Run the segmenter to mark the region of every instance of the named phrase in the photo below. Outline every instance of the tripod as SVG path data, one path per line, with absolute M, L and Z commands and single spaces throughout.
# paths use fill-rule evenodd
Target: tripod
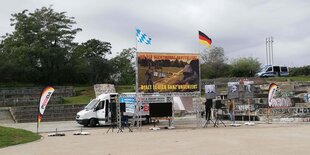
M 220 123 L 221 123 L 226 127 L 225 123 L 222 121 L 223 113 L 223 108 L 220 108 L 222 112 L 222 116 L 219 116 L 219 111 L 218 110 L 220 109 L 216 109 L 216 119 L 214 123 L 214 128 L 216 126 L 217 128 Z
M 112 133 L 114 128 L 118 128 L 115 126 L 117 126 L 116 122 L 111 120 L 111 124 L 109 128 L 106 133 L 108 133 L 110 130 L 111 128 L 112 130 L 111 129 Z
M 122 116 L 121 125 L 121 129 L 118 130 L 118 132 L 123 132 L 123 129 L 125 129 L 125 127 L 129 129 L 129 132 L 133 132 L 134 131 L 130 128 L 130 124 L 128 122 L 128 116 L 124 115 Z
M 207 128 L 207 125 L 210 124 L 210 120 L 214 125 L 216 123 L 210 118 L 211 114 L 211 108 L 206 108 L 206 120 L 207 120 L 203 127 L 203 128 Z
M 108 133 L 110 130 L 111 128 L 113 133 L 113 129 L 118 128 L 119 129 L 118 132 L 122 132 L 122 128 L 118 127 L 116 119 L 116 117 L 112 117 L 111 120 L 111 124 L 109 128 L 106 133 Z

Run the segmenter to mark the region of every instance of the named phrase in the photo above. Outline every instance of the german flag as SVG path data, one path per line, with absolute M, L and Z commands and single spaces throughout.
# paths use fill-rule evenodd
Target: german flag
M 202 44 L 206 45 L 210 48 L 212 41 L 212 39 L 210 38 L 202 32 L 200 30 L 199 32 L 199 43 Z

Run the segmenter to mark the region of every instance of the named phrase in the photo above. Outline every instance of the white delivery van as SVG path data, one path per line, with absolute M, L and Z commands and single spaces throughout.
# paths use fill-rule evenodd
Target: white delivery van
M 119 96 L 118 93 L 105 93 L 107 94 L 102 94 L 97 97 L 88 103 L 88 105 L 82 110 L 77 113 L 76 117 L 76 121 L 80 124 L 85 126 L 89 126 L 93 127 L 98 125 L 109 125 L 114 121 L 115 123 L 116 115 L 117 115 L 116 108 L 116 100 Z M 128 118 L 132 118 L 134 114 L 134 97 L 130 97 L 132 98 L 120 98 L 120 102 L 122 102 L 120 106 L 125 112 L 122 114 L 128 116 Z M 149 113 L 145 112 L 140 116 L 143 116 L 145 121 L 148 121 L 148 117 Z M 148 109 L 148 104 L 146 104 L 142 106 L 142 110 L 144 109 Z
M 256 74 L 256 76 L 261 77 L 267 77 L 282 76 L 287 76 L 289 75 L 289 71 L 288 67 L 284 66 L 268 65 L 264 67 L 260 72 Z
M 76 120 L 79 124 L 86 126 L 90 125 L 91 126 L 93 127 L 99 124 L 103 125 L 111 123 L 111 119 L 109 121 L 109 117 L 111 118 L 112 112 L 112 104 L 115 104 L 116 106 L 116 99 L 118 96 L 118 94 L 116 93 L 109 93 L 107 94 L 102 94 L 100 95 L 96 98 L 92 100 L 88 104 L 84 109 L 77 113 Z

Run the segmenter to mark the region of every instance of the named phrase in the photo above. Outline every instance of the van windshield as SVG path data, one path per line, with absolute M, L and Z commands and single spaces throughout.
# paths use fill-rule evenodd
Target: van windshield
M 270 67 L 265 71 L 267 72 L 271 72 L 272 71 L 272 67 Z
M 261 71 L 262 72 L 266 72 L 267 70 L 270 66 L 266 66 L 262 68 Z
M 88 110 L 94 109 L 99 101 L 98 99 L 94 99 L 84 108 Z

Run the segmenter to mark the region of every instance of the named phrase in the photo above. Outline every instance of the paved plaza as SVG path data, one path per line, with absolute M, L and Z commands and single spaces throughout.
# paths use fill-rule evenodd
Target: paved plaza
M 217 128 L 209 126 L 206 128 L 198 128 L 190 126 L 177 126 L 173 130 L 162 129 L 155 131 L 148 129 L 151 125 L 138 129 L 134 129 L 134 133 L 126 130 L 122 133 L 117 133 L 116 129 L 107 133 L 108 127 L 85 128 L 84 131 L 90 132 L 90 135 L 82 136 L 78 136 L 72 135 L 82 127 L 73 122 L 68 122 L 49 122 L 41 124 L 41 130 L 51 130 L 56 127 L 60 130 L 68 128 L 60 132 L 67 134 L 62 137 L 49 137 L 47 133 L 41 133 L 42 139 L 34 142 L 0 149 L 0 155 L 66 155 L 122 155 L 126 154 L 139 155 L 144 155 L 149 154 L 153 155 L 166 154 L 187 155 L 229 154 L 256 155 L 265 154 L 263 155 L 274 154 L 288 155 L 295 154 L 309 154 L 310 140 L 310 124 L 305 123 L 301 124 L 284 124 L 276 123 L 270 124 L 260 123 L 253 126 L 247 126 L 243 125 L 239 127 L 233 127 L 229 126 L 225 127 L 221 125 Z M 33 130 L 34 123 L 22 123 L 14 125 Z

